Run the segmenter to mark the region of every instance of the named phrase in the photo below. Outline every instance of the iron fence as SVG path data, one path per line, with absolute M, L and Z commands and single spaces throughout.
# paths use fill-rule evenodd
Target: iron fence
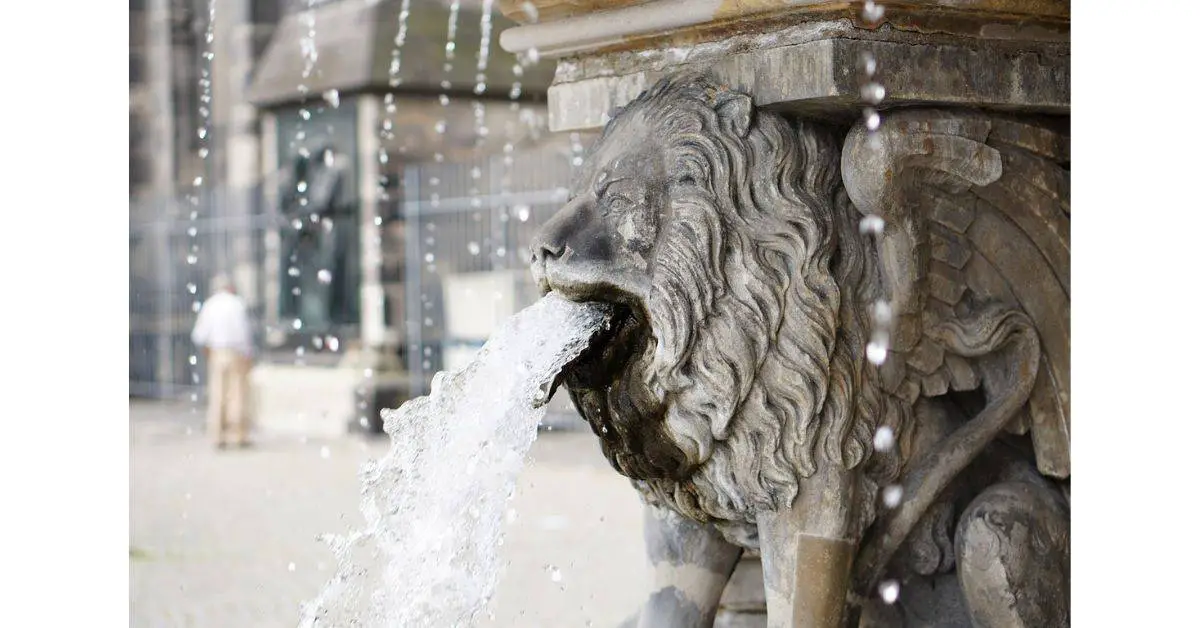
M 230 191 L 199 191 L 195 205 L 185 198 L 162 198 L 131 201 L 129 289 L 129 378 L 130 396 L 172 398 L 197 393 L 205 383 L 201 360 L 191 342 L 190 334 L 199 305 L 210 292 L 210 279 L 218 273 L 230 273 L 238 279 L 252 315 L 261 320 L 263 302 L 260 277 L 264 259 L 263 235 L 274 228 L 273 217 L 257 211 L 258 190 Z
M 572 170 L 570 152 L 559 143 L 533 151 L 484 156 L 452 163 L 408 163 L 396 168 L 390 202 L 382 205 L 380 278 L 384 290 L 385 326 L 395 338 L 398 357 L 407 368 L 411 392 L 425 394 L 434 373 L 448 367 L 447 351 L 477 347 L 484 338 L 458 336 L 448 332 L 449 307 L 470 308 L 487 305 L 486 301 L 446 303 L 445 286 L 460 276 L 494 274 L 508 279 L 510 310 L 517 311 L 539 298 L 528 272 L 528 250 L 536 230 L 565 201 Z M 134 396 L 169 398 L 198 395 L 205 385 L 202 358 L 191 344 L 190 333 L 201 302 L 208 296 L 210 279 L 218 272 L 235 274 L 254 319 L 261 360 L 288 361 L 295 359 L 296 347 L 310 346 L 303 360 L 296 360 L 314 368 L 336 364 L 335 349 L 312 350 L 311 340 L 298 334 L 282 342 L 276 336 L 291 329 L 279 323 L 281 302 L 272 292 L 288 288 L 288 278 L 277 276 L 289 265 L 269 243 L 288 227 L 276 208 L 266 208 L 261 189 L 231 193 L 220 190 L 201 195 L 199 208 L 182 199 L 160 199 L 131 204 L 130 245 L 130 393 Z M 358 326 L 340 329 L 343 348 L 357 341 Z

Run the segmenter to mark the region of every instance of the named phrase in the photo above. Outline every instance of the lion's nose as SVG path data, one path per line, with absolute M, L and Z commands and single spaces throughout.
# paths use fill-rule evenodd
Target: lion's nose
M 563 251 L 563 246 L 546 242 L 536 242 L 530 247 L 531 253 L 531 262 L 535 265 L 550 259 L 555 259 L 561 256 Z

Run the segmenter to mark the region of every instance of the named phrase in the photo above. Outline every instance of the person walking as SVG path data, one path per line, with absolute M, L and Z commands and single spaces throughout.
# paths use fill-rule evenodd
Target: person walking
M 249 374 L 253 352 L 252 330 L 247 308 L 228 276 L 221 274 L 212 279 L 213 294 L 201 307 L 191 338 L 194 344 L 202 348 L 208 364 L 208 409 L 207 418 L 209 434 L 219 449 L 227 445 L 227 431 L 233 431 L 234 444 L 240 447 L 249 446 L 246 407 L 249 391 Z

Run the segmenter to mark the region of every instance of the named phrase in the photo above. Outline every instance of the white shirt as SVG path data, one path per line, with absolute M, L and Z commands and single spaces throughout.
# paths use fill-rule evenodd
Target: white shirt
M 208 299 L 201 308 L 191 338 L 196 345 L 214 349 L 235 349 L 249 357 L 253 354 L 252 330 L 245 302 L 237 295 L 226 292 L 219 292 Z

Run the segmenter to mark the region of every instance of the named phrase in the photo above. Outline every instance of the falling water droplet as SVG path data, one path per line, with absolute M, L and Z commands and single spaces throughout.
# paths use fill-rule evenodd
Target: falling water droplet
M 450 100 L 448 96 L 444 94 L 440 94 L 438 98 L 439 102 L 442 106 L 446 106 L 449 104 Z
M 868 51 L 864 51 L 859 55 L 858 66 L 861 72 L 868 77 L 872 77 L 878 69 L 878 67 L 876 59 L 872 53 Z
M 321 283 L 326 284 L 330 283 L 332 279 L 332 273 L 327 269 L 320 269 L 317 274 L 317 278 Z
M 862 15 L 863 20 L 869 24 L 874 24 L 880 21 L 884 15 L 884 7 L 871 0 L 866 0 L 863 6 Z
M 477 179 L 481 178 L 482 172 L 479 167 L 473 167 L 470 172 L 472 179 Z
M 893 509 L 899 506 L 903 496 L 903 488 L 899 485 L 889 485 L 882 491 L 882 501 L 887 508 Z
M 426 263 L 433 263 L 435 259 L 435 258 L 432 252 L 424 254 L 424 259 Z
M 534 64 L 538 63 L 540 59 L 540 52 L 536 47 L 532 47 L 527 50 L 526 54 L 526 58 L 530 64 Z
M 439 120 L 434 127 L 435 132 L 439 134 L 444 134 L 446 130 L 446 124 L 445 120 Z
M 879 104 L 886 96 L 886 91 L 882 84 L 875 82 L 870 82 L 862 86 L 860 93 L 862 100 L 868 103 L 875 105 Z
M 323 95 L 324 99 L 334 108 L 338 108 L 340 105 L 340 95 L 338 89 L 331 89 L 324 92 Z
M 874 108 L 866 108 L 864 111 L 864 124 L 869 131 L 875 131 L 879 128 L 881 121 L 879 113 Z
M 194 178 L 193 182 L 193 186 L 198 187 L 200 187 L 203 183 L 203 178 L 202 176 L 198 176 Z
M 197 256 L 194 254 L 188 254 L 186 260 L 188 265 L 192 265 L 196 264 L 198 260 Z
M 527 205 L 519 205 L 514 208 L 517 217 L 519 221 L 524 222 L 528 221 L 530 214 L 530 207 Z
M 467 247 L 470 254 L 474 256 L 480 254 L 480 247 L 477 242 L 471 241 L 473 242 L 469 242 Z
M 306 121 L 311 118 L 311 112 L 307 109 L 301 109 L 299 114 L 302 119 Z
M 329 336 L 326 340 L 326 345 L 329 349 L 329 350 L 334 352 L 338 351 L 339 345 L 339 341 L 337 337 L 333 336 Z
M 300 271 L 298 267 L 292 266 L 287 269 L 288 275 L 292 277 L 297 277 L 300 275 Z
M 332 167 L 335 161 L 335 157 L 332 151 L 326 150 L 323 157 L 323 162 L 326 167 Z
M 538 10 L 532 2 L 526 1 L 521 4 L 521 11 L 531 23 L 537 22 L 538 18 Z
M 331 453 L 328 446 L 322 446 L 320 450 L 320 454 L 321 458 L 326 459 L 330 458 Z
M 196 227 L 192 226 L 187 229 L 187 233 L 189 237 L 196 237 L 198 230 Z
M 314 336 L 312 339 L 312 343 L 314 348 L 320 350 L 323 346 L 324 343 L 322 338 L 319 336 Z
M 884 602 L 890 605 L 896 602 L 898 598 L 900 590 L 900 584 L 894 580 L 888 580 L 881 583 L 879 587 L 879 593 Z
M 296 564 L 293 562 L 289 562 L 287 566 L 288 571 L 291 572 L 295 572 L 296 570 Z
M 883 232 L 885 225 L 883 218 L 873 213 L 862 218 L 859 225 L 860 234 L 879 234 Z
M 890 325 L 893 315 L 891 305 L 885 300 L 878 300 L 873 303 L 871 310 L 872 317 L 876 325 L 883 327 Z
M 297 330 L 301 329 L 302 325 L 302 320 L 298 318 L 293 320 L 292 324 L 293 330 Z
M 304 193 L 307 189 L 307 185 L 306 181 L 301 181 L 297 183 L 296 189 L 300 193 Z
M 895 441 L 895 437 L 894 432 L 890 426 L 881 426 L 876 432 L 873 441 L 875 450 L 879 452 L 888 452 L 893 448 Z
M 207 129 L 202 127 L 197 130 L 198 138 L 202 139 L 206 138 L 207 134 Z
M 881 365 L 886 361 L 888 350 L 887 345 L 874 340 L 867 345 L 866 351 L 867 359 L 873 364 L 877 366 Z

